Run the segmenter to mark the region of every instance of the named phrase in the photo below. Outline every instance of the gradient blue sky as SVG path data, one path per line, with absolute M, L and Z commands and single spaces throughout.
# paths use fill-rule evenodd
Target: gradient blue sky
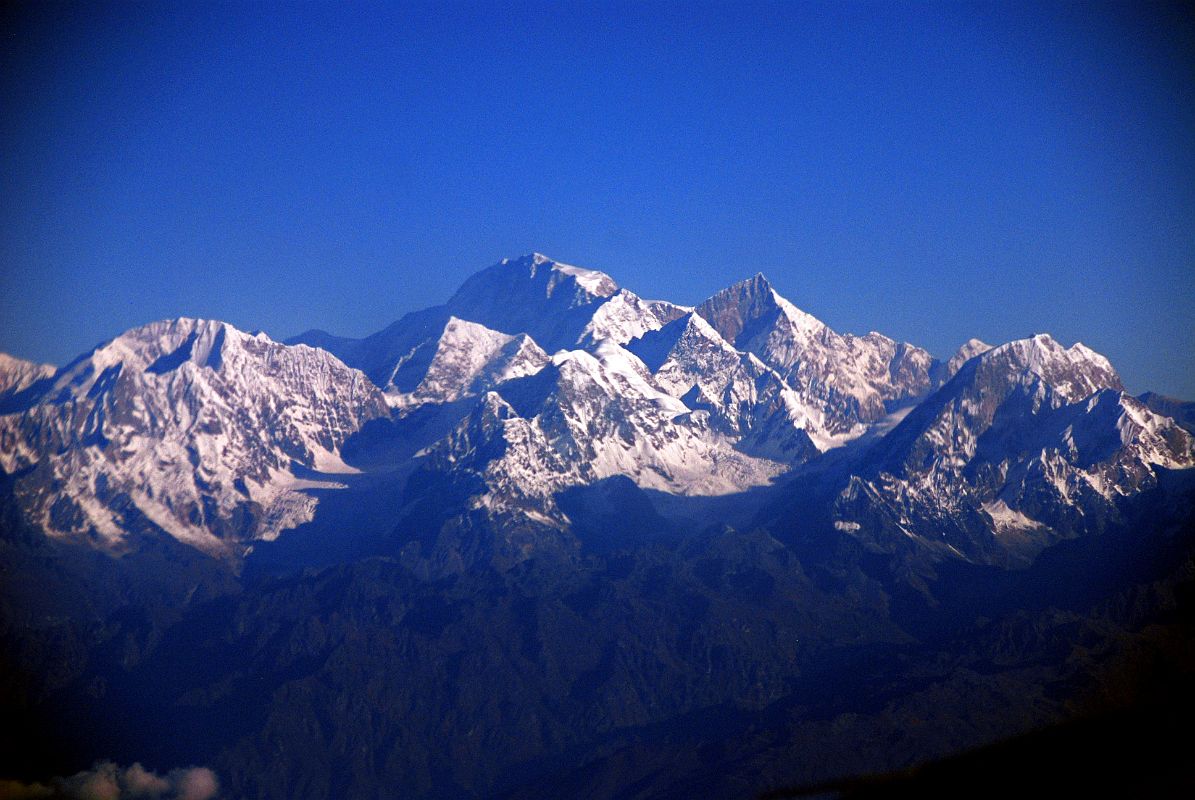
M 59 363 L 137 323 L 178 315 L 216 317 L 282 338 L 312 326 L 347 335 L 367 335 L 413 309 L 442 302 L 466 276 L 500 258 L 538 250 L 564 261 L 602 269 L 639 294 L 690 303 L 761 269 L 789 299 L 842 331 L 878 330 L 945 356 L 971 335 L 995 343 L 1045 330 L 1067 343 L 1079 339 L 1110 356 L 1134 392 L 1150 388 L 1195 399 L 1195 20 L 1190 6 L 732 3 L 719 4 L 154 5 L 20 6 L 4 11 L 0 63 L 0 351 Z

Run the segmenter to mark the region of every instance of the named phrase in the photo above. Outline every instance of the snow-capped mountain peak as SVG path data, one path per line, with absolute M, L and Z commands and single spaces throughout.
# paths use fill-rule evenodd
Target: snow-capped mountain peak
M 504 258 L 490 268 L 480 271 L 467 280 L 448 303 L 449 308 L 458 309 L 485 303 L 495 295 L 509 295 L 512 291 L 529 298 L 537 296 L 547 300 L 558 294 L 562 295 L 568 306 L 584 305 L 615 294 L 619 288 L 610 276 L 602 272 L 557 262 L 540 253 L 533 253 L 516 259 Z
M 537 253 L 532 256 L 533 263 L 540 266 L 547 266 L 553 271 L 571 277 L 583 290 L 596 297 L 608 297 L 618 291 L 618 286 L 610 276 L 598 271 L 555 262 L 543 255 Z
M 452 402 L 464 396 L 477 394 L 503 381 L 532 374 L 549 362 L 548 356 L 528 334 L 511 335 L 490 329 L 478 323 L 449 316 L 438 337 L 432 338 L 416 349 L 396 369 L 391 384 L 397 391 L 390 400 L 395 405 L 404 406 Z
M 690 350 L 694 348 L 712 349 L 722 354 L 733 356 L 736 360 L 741 356 L 705 319 L 695 312 L 691 312 L 670 322 L 657 330 L 643 333 L 630 345 L 630 349 L 654 372 L 659 370 L 669 358 L 679 351 Z
M 783 298 L 762 273 L 735 284 L 694 308 L 640 298 L 601 272 L 565 265 L 538 253 L 499 262 L 469 278 L 445 305 L 411 313 L 375 335 L 357 341 L 315 332 L 288 346 L 218 321 L 181 318 L 135 327 L 59 370 L 0 357 L 0 469 L 14 479 L 16 505 L 46 532 L 120 545 L 131 531 L 162 531 L 210 552 L 230 553 L 312 518 L 315 486 L 444 476 L 478 521 L 501 526 L 516 518 L 559 529 L 568 525 L 555 493 L 617 477 L 660 492 L 685 495 L 729 494 L 759 486 L 838 447 L 838 455 L 793 476 L 841 471 L 850 481 L 834 503 L 832 524 L 870 538 L 938 531 L 957 555 L 982 560 L 1002 557 L 1010 531 L 1034 530 L 1017 540 L 1022 554 L 1113 508 L 1117 499 L 1156 484 L 1159 470 L 1195 466 L 1194 440 L 1167 417 L 1128 397 L 1108 360 L 1080 343 L 1067 348 L 1045 334 L 993 347 L 971 339 L 943 366 L 921 349 L 874 332 L 861 336 L 837 332 Z M 342 453 L 366 454 L 354 464 L 386 475 L 350 478 Z
M 752 353 L 777 372 L 798 393 L 823 404 L 830 433 L 845 434 L 860 425 L 878 421 L 887 414 L 889 405 L 908 401 L 926 392 L 930 385 L 929 372 L 935 362 L 926 351 L 873 333 L 863 337 L 837 333 L 781 296 L 761 273 L 719 292 L 696 309 L 724 339 L 739 350 Z
M 971 338 L 961 346 L 956 352 L 946 363 L 942 370 L 940 382 L 944 382 L 954 376 L 963 365 L 972 358 L 992 349 L 992 346 L 977 338 Z
M 303 345 L 285 346 L 262 334 L 250 335 L 222 322 L 182 318 L 151 323 L 126 332 L 62 369 L 20 408 L 0 417 L 0 469 L 27 473 L 17 491 L 47 532 L 81 536 L 91 529 L 115 547 L 130 530 L 145 530 L 148 523 L 209 552 L 233 553 L 245 539 L 269 538 L 311 516 L 315 500 L 296 491 L 308 483 L 296 477 L 293 466 L 328 473 L 348 471 L 339 454 L 340 445 L 368 420 L 387 413 L 381 392 L 361 373 L 348 367 L 328 352 Z
M 552 356 L 552 364 L 533 376 L 504 383 L 481 399 L 471 415 L 443 442 L 431 450 L 432 463 L 445 470 L 464 471 L 479 478 L 488 490 L 476 501 L 493 513 L 510 514 L 558 527 L 568 524 L 552 498 L 561 490 L 616 476 L 627 476 L 641 486 L 677 494 L 720 495 L 765 483 L 785 469 L 782 463 L 736 450 L 734 440 L 710 430 L 707 412 L 695 412 L 656 381 L 640 358 L 611 340 L 603 340 L 588 350 L 561 350 Z
M 1080 343 L 1067 348 L 1047 334 L 1038 334 L 1029 338 L 1013 341 L 987 351 L 977 360 L 982 368 L 1016 372 L 1022 370 L 1042 379 L 1069 402 L 1074 402 L 1102 389 L 1123 391 L 1124 387 L 1118 375 L 1106 358 Z
M 841 494 L 839 506 L 843 525 L 869 517 L 875 530 L 887 526 L 930 542 L 945 538 L 951 547 L 971 559 L 1025 561 L 1056 539 L 1099 528 L 1100 521 L 1117 514 L 1116 501 L 1157 484 L 1157 467 L 1169 469 L 1195 467 L 1195 440 L 1172 420 L 1155 413 L 1125 392 L 1106 359 L 1080 344 L 1066 349 L 1049 335 L 1041 334 L 993 348 L 967 360 L 950 381 L 912 410 L 894 430 L 876 444 L 866 470 Z
M 453 315 L 511 335 L 526 333 L 549 352 L 575 346 L 599 307 L 618 292 L 618 285 L 605 273 L 558 263 L 538 253 L 516 259 L 505 259 L 467 279 L 447 303 L 446 310 Z
M 399 405 L 407 405 L 434 357 L 448 358 L 447 350 L 453 343 L 443 335 L 450 318 L 508 336 L 526 336 L 546 352 L 592 346 L 606 339 L 622 344 L 683 314 L 687 309 L 662 301 L 649 301 L 619 287 L 605 273 L 556 262 L 538 252 L 516 259 L 505 259 L 469 278 L 445 305 L 411 313 L 382 331 L 360 340 L 334 336 L 321 331 L 311 331 L 287 341 L 327 348 L 351 366 L 361 369 Z M 456 344 L 468 348 L 471 340 L 467 337 Z
M 217 369 L 222 367 L 226 346 L 233 350 L 252 337 L 223 322 L 183 317 L 152 322 L 129 330 L 93 350 L 90 355 L 67 366 L 56 376 L 55 390 L 68 390 L 77 395 L 87 394 L 108 368 L 116 367 L 161 375 L 177 370 L 187 363 Z M 262 341 L 269 341 L 265 334 L 258 334 Z
M 811 402 L 786 384 L 777 372 L 751 354 L 737 351 L 700 315 L 694 311 L 627 345 L 652 372 L 654 380 L 672 395 L 683 398 L 690 407 L 709 412 L 712 426 L 725 434 L 738 437 L 740 449 L 776 460 L 794 462 L 802 461 L 831 446 L 824 416 L 816 402 Z
M 589 346 L 601 340 L 610 340 L 620 344 L 625 344 L 633 339 L 643 336 L 648 331 L 654 330 L 693 310 L 664 301 L 645 300 L 625 289 L 621 289 L 598 307 L 582 331 L 576 343 L 582 346 Z
M 28 361 L 0 352 L 0 399 L 25 391 L 38 382 L 50 378 L 57 370 L 56 366 Z
M 724 339 L 742 348 L 760 333 L 758 328 L 774 325 L 776 316 L 782 316 L 794 330 L 805 337 L 814 335 L 825 327 L 824 323 L 799 309 L 776 291 L 762 272 L 739 282 L 717 293 L 698 306 L 697 311 Z

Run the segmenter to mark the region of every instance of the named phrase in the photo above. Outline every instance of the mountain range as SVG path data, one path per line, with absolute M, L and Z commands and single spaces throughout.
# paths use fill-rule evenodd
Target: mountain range
M 500 262 L 470 277 L 444 305 L 414 312 L 362 340 L 312 330 L 282 342 L 217 321 L 180 318 L 136 327 L 58 369 L 0 355 L 1 634 L 9 657 L 3 703 L 25 727 L 1 767 L 22 780 L 85 768 L 93 759 L 143 760 L 161 770 L 212 764 L 236 797 L 307 797 L 540 795 L 556 784 L 576 796 L 729 796 L 915 764 L 1073 717 L 1077 698 L 1106 686 L 1111 669 L 1165 610 L 1186 609 L 1195 452 L 1189 404 L 1152 394 L 1130 396 L 1109 360 L 1078 342 L 1068 347 L 1042 333 L 993 347 L 973 338 L 944 360 L 878 333 L 839 333 L 785 298 L 759 273 L 692 307 L 638 297 L 605 274 L 532 255 Z M 913 731 L 910 720 L 929 713 L 937 721 Z M 221 721 L 240 706 L 247 722 Z

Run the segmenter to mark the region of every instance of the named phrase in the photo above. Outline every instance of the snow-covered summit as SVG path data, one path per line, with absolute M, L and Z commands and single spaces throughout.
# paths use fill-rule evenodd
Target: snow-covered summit
M 939 381 L 943 383 L 953 377 L 966 362 L 976 356 L 991 350 L 992 346 L 977 338 L 971 338 L 961 346 L 943 367 Z
M 347 471 L 338 448 L 368 420 L 387 413 L 382 394 L 365 376 L 317 347 L 280 345 L 264 334 L 250 335 L 226 323 L 185 318 L 155 322 L 126 332 L 61 369 L 18 409 L 0 416 L 0 467 L 6 472 L 27 471 L 18 490 L 30 513 L 50 533 L 84 536 L 91 530 L 115 547 L 129 531 L 152 525 L 210 552 L 235 552 L 238 541 L 275 536 L 278 531 L 310 517 L 315 500 L 296 491 L 303 486 L 293 466 L 328 473 Z
M 6 397 L 26 390 L 36 383 L 52 376 L 56 371 L 57 367 L 47 364 L 42 364 L 17 358 L 0 351 L 0 400 Z
M 738 437 L 740 450 L 787 462 L 802 462 L 833 445 L 819 404 L 804 397 L 787 385 L 778 373 L 752 354 L 735 350 L 703 317 L 693 312 L 630 343 L 627 347 L 644 361 L 658 384 L 693 408 L 709 412 L 712 426 L 728 435 Z
M 492 330 L 480 324 L 450 316 L 426 364 L 414 359 L 403 365 L 415 374 L 422 373 L 415 388 L 410 392 L 409 401 L 420 403 L 441 403 L 454 401 L 465 395 L 477 394 L 504 381 L 532 374 L 549 362 L 548 355 L 526 334 L 511 335 Z
M 644 300 L 628 290 L 621 290 L 607 274 L 556 262 L 541 254 L 535 253 L 516 259 L 505 259 L 471 276 L 445 305 L 407 314 L 392 325 L 362 340 L 339 337 L 313 330 L 287 341 L 328 348 L 349 365 L 362 369 L 379 386 L 394 396 L 412 393 L 434 354 L 452 346 L 442 335 L 451 318 L 508 336 L 525 336 L 546 352 L 592 346 L 605 339 L 622 344 L 683 314 L 686 310 L 667 302 Z
M 474 411 L 449 437 L 431 451 L 434 464 L 442 471 L 475 475 L 486 488 L 474 501 L 492 513 L 511 514 L 556 527 L 568 524 L 552 498 L 558 491 L 615 476 L 627 476 L 641 486 L 675 494 L 719 495 L 766 483 L 785 469 L 775 460 L 748 455 L 734 448 L 735 441 L 710 429 L 706 413 L 696 413 L 656 382 L 640 358 L 608 339 L 590 351 L 557 351 L 549 365 L 535 375 L 504 383 L 482 397 Z
M 540 254 L 532 254 L 515 260 L 505 259 L 467 279 L 447 303 L 447 310 L 453 315 L 508 334 L 527 333 L 549 352 L 574 345 L 598 305 L 617 292 L 619 288 L 607 274 L 557 263 Z
M 1123 391 L 1124 387 L 1117 373 L 1106 358 L 1080 343 L 1066 348 L 1047 334 L 1038 334 L 1028 338 L 1014 341 L 991 349 L 981 355 L 975 364 L 977 370 L 1002 374 L 1017 374 L 1024 373 L 1041 378 L 1070 403 L 1084 398 L 1101 389 Z
M 687 353 L 699 350 L 708 358 L 723 355 L 728 355 L 738 359 L 742 354 L 731 346 L 705 319 L 695 312 L 690 312 L 656 330 L 643 333 L 628 346 L 653 372 L 658 372 L 668 359 L 678 353 Z
M 1117 500 L 1157 485 L 1157 470 L 1195 467 L 1195 439 L 1175 423 L 1126 394 L 1106 358 L 1081 345 L 1066 348 L 1044 333 L 995 347 L 967 360 L 951 380 L 911 411 L 885 438 L 877 443 L 864 473 L 856 477 L 839 500 L 840 521 L 845 525 L 866 516 L 882 527 L 878 520 L 900 518 L 899 529 L 928 541 L 944 539 L 965 557 L 981 560 L 1025 560 L 1056 539 L 1099 527 L 1100 520 L 1117 514 Z
M 254 337 L 220 321 L 181 317 L 151 322 L 129 330 L 98 346 L 88 355 L 63 368 L 55 378 L 54 392 L 67 391 L 76 397 L 86 394 L 108 369 L 117 368 L 163 375 L 176 371 L 186 364 L 218 370 L 222 367 L 226 347 L 237 348 L 253 338 L 263 342 L 270 341 L 264 333 Z
M 603 340 L 609 340 L 619 344 L 624 344 L 688 313 L 691 309 L 664 301 L 645 300 L 627 289 L 621 289 L 605 302 L 599 305 L 584 328 L 575 344 L 586 347 Z
M 533 278 L 537 269 L 544 268 L 570 277 L 585 291 L 595 297 L 609 297 L 618 290 L 617 284 L 606 274 L 602 272 L 557 262 L 540 253 L 534 253 L 516 260 L 503 259 L 502 265 L 518 268 L 529 262 Z
M 211 552 L 230 553 L 312 518 L 317 486 L 440 476 L 467 507 L 468 524 L 504 526 L 503 520 L 567 528 L 555 493 L 614 477 L 672 495 L 738 493 L 841 448 L 792 480 L 817 473 L 850 479 L 827 513 L 836 528 L 873 539 L 936 536 L 967 558 L 998 559 L 1015 533 L 1021 554 L 1116 510 L 1116 500 L 1156 485 L 1161 470 L 1195 467 L 1193 438 L 1164 414 L 1127 395 L 1109 361 L 1080 343 L 1067 348 L 1044 334 L 994 347 L 971 339 L 943 366 L 920 348 L 878 334 L 840 334 L 782 297 L 761 273 L 722 290 L 695 309 L 641 298 L 601 272 L 563 264 L 537 253 L 497 263 L 469 278 L 446 304 L 408 314 L 375 335 L 354 340 L 314 331 L 286 345 L 218 321 L 181 318 L 135 327 L 58 370 L 0 356 L 0 468 L 11 477 L 16 506 L 46 532 L 120 547 L 132 532 L 164 532 Z M 354 463 L 386 474 L 351 480 L 341 452 L 365 454 Z

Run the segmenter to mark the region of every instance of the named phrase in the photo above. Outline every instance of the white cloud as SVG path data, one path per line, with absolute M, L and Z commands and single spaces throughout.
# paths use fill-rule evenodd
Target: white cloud
M 158 797 L 170 791 L 171 785 L 169 781 L 143 768 L 140 763 L 135 763 L 126 770 L 124 776 L 124 783 L 127 791 L 131 797 Z
M 62 800 L 215 800 L 219 792 L 219 781 L 214 772 L 206 767 L 193 767 L 172 770 L 165 777 L 146 769 L 138 762 L 124 769 L 112 762 L 97 762 L 92 768 L 66 778 L 56 778 L 44 783 L 27 783 L 0 780 L 0 800 L 30 800 L 35 797 Z
M 174 781 L 174 788 L 177 794 L 177 800 L 210 800 L 215 797 L 219 790 L 219 782 L 213 771 L 203 767 L 194 767 L 189 769 L 172 772 L 171 777 Z

